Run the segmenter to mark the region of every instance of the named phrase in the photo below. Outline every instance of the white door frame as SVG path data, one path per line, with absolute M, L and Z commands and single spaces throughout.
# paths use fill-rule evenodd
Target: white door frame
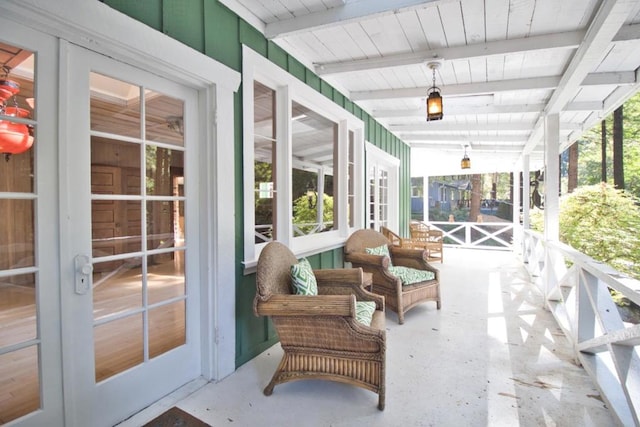
M 238 90 L 240 79 L 239 73 L 171 38 L 97 1 L 88 2 L 73 0 L 5 0 L 0 3 L 0 16 L 129 64 L 158 74 L 196 89 L 199 93 L 199 108 L 201 115 L 201 148 L 200 175 L 202 179 L 201 218 L 205 218 L 200 225 L 203 237 L 200 249 L 202 258 L 200 275 L 201 291 L 202 376 L 207 379 L 220 379 L 235 371 L 235 250 L 229 250 L 235 247 L 235 202 L 234 185 L 230 185 L 234 176 L 234 137 L 234 92 Z M 59 66 L 60 84 L 59 93 L 64 94 L 66 89 L 74 83 L 67 80 L 67 61 L 61 51 Z M 69 154 L 59 152 L 58 190 L 67 189 L 66 160 Z M 59 109 L 57 140 L 64 140 L 67 136 L 65 127 L 73 124 L 73 118 L 67 116 L 66 111 Z M 61 238 L 60 253 L 65 276 L 73 268 L 69 248 Z M 71 196 L 61 191 L 59 203 L 63 215 Z M 61 215 L 61 227 L 65 227 L 65 217 Z

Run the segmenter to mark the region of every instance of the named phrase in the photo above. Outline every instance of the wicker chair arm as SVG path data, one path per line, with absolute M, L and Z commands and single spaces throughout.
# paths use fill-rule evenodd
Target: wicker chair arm
M 377 267 L 388 268 L 390 260 L 390 258 L 386 256 L 368 254 L 366 253 L 351 253 L 347 254 L 345 260 L 352 263 L 361 265 L 366 264 Z
M 315 296 L 293 295 L 274 295 L 265 301 L 257 301 L 255 308 L 256 315 L 269 316 L 332 316 L 355 317 L 355 305 L 356 299 L 354 295 L 319 295 Z
M 409 267 L 421 270 L 426 270 L 434 272 L 438 276 L 438 270 L 426 261 L 427 257 L 427 251 L 419 249 L 391 248 L 391 253 L 393 260 L 393 265 Z
M 356 268 L 350 269 L 346 268 L 340 269 L 322 269 L 314 270 L 314 274 L 319 285 L 332 286 L 330 285 L 357 284 L 359 287 L 363 282 L 363 274 L 362 269 Z
M 318 287 L 318 293 L 321 295 L 348 295 L 352 294 L 356 295 L 357 301 L 374 301 L 378 310 L 384 311 L 384 297 L 367 291 L 363 286 L 364 282 L 363 272 L 361 268 L 352 268 L 350 269 L 332 269 L 314 270 L 314 274 L 316 278 Z

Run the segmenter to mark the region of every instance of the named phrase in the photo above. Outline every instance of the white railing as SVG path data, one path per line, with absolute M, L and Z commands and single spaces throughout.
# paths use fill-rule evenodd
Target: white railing
M 523 230 L 523 257 L 532 279 L 544 294 L 546 307 L 550 310 L 567 337 L 573 345 L 576 359 L 583 366 L 599 389 L 605 401 L 622 426 L 640 426 L 640 324 L 625 322 L 610 294 L 610 289 L 614 289 L 640 307 L 640 281 L 629 278 L 610 267 L 591 258 L 562 243 L 545 241 L 541 235 L 530 230 Z
M 512 222 L 484 222 L 480 223 L 470 222 L 429 222 L 430 227 L 439 230 L 443 232 L 444 245 L 455 246 L 460 246 L 466 248 L 497 249 L 506 250 L 511 250 L 512 248 L 514 226 Z

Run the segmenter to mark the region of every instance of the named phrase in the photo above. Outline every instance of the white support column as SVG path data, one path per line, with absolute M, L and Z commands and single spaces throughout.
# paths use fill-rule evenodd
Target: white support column
M 545 240 L 550 241 L 559 241 L 559 235 L 559 151 L 560 139 L 559 114 L 548 114 L 545 118 L 545 159 L 544 182 L 544 230 Z
M 523 156 L 522 164 L 523 178 L 523 197 L 522 195 L 523 203 L 523 229 L 528 230 L 530 227 L 530 205 L 531 201 L 530 184 L 530 158 L 528 154 Z
M 426 223 L 430 222 L 429 221 L 429 176 L 423 176 L 423 221 Z
M 512 206 L 513 237 L 513 241 L 512 248 L 516 250 L 520 248 L 521 236 L 520 213 L 520 170 L 513 170 L 513 187 L 512 191 L 513 195 Z

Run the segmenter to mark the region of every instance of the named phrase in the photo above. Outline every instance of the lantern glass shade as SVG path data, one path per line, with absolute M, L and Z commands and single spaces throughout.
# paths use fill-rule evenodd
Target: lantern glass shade
M 466 153 L 465 153 L 461 161 L 461 168 L 464 169 L 468 169 L 472 166 L 471 165 L 470 159 Z
M 443 117 L 443 109 L 442 98 L 440 94 L 436 88 L 432 88 L 432 89 L 428 96 L 427 101 L 427 121 L 437 120 L 441 120 Z

